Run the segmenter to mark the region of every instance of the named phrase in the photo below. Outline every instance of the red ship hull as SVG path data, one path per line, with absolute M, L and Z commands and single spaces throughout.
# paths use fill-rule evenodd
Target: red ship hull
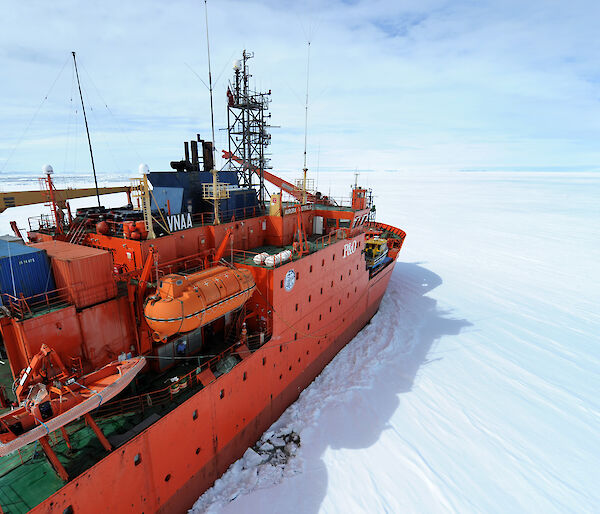
M 32 510 L 37 513 L 48 512 L 185 512 L 214 481 L 259 438 L 348 342 L 365 326 L 378 310 L 394 267 L 393 261 L 371 279 L 361 263 L 360 251 L 342 260 L 343 240 L 327 249 L 276 270 L 272 279 L 275 285 L 291 266 L 307 278 L 297 280 L 292 301 L 281 288 L 273 287 L 274 305 L 287 305 L 276 318 L 272 339 L 257 351 L 243 356 L 243 360 L 228 373 L 214 380 L 191 398 L 67 484 Z M 324 294 L 314 289 L 330 282 L 330 290 Z M 310 278 L 313 266 L 319 266 L 319 277 Z M 292 303 L 303 297 L 308 298 L 300 305 Z M 336 263 L 333 255 L 340 255 Z

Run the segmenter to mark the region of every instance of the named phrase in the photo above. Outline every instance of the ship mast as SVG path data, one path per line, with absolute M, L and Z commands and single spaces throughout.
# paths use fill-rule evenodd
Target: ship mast
M 93 173 L 98 206 L 101 207 L 99 195 L 98 185 L 96 172 L 95 167 L 92 147 L 88 124 L 87 119 L 84 102 L 82 94 L 76 59 L 76 53 L 73 51 L 72 53 L 76 75 L 78 86 L 82 107 L 88 142 L 90 154 Z
M 253 187 L 253 180 L 255 173 L 258 178 L 259 198 L 260 205 L 264 207 L 266 192 L 264 181 L 264 171 L 270 168 L 267 148 L 271 142 L 269 119 L 271 115 L 268 111 L 270 100 L 271 91 L 264 93 L 251 89 L 249 85 L 250 74 L 247 61 L 254 57 L 254 53 L 243 50 L 242 59 L 234 61 L 234 81 L 229 83 L 227 94 L 228 98 L 228 105 L 227 116 L 228 120 L 229 158 L 227 165 L 231 171 L 236 171 L 240 182 L 240 186 L 247 188 Z

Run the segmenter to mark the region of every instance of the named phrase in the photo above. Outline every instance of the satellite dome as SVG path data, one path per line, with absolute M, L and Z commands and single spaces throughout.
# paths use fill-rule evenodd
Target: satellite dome
M 140 173 L 142 174 L 146 174 L 149 172 L 149 168 L 147 164 L 143 163 L 141 163 L 138 168 Z
M 51 165 L 47 164 L 46 164 L 42 167 L 42 171 L 47 174 L 51 174 L 53 173 L 53 169 Z
M 233 69 L 235 70 L 239 70 L 241 67 L 241 60 L 238 59 L 233 61 Z

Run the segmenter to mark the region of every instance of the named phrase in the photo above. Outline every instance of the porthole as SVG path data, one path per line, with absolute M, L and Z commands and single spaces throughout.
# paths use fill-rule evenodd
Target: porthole
M 263 367 L 266 363 L 266 357 L 263 357 L 262 362 Z
M 309 295 L 308 300 L 309 304 L 311 301 L 311 295 Z
M 284 283 L 282 279 L 280 282 L 280 288 L 283 288 L 283 285 Z
M 320 293 L 322 296 L 323 292 L 323 288 L 320 289 Z
M 247 377 L 247 372 L 244 371 L 243 374 L 243 381 L 246 381 Z
M 198 411 L 196 410 L 194 410 L 193 414 L 192 418 L 193 416 L 193 420 L 196 420 L 198 417 Z
M 298 304 L 295 304 L 295 310 L 298 311 Z
M 140 455 L 139 453 L 134 456 L 134 465 L 137 466 L 141 463 L 141 453 Z
M 171 475 L 169 474 L 167 474 L 164 479 L 165 482 L 167 482 L 171 479 Z
M 319 315 L 319 321 L 323 320 L 322 319 L 322 315 L 320 313 Z
M 308 323 L 307 326 L 307 331 L 311 330 L 310 329 L 310 323 Z
M 311 265 L 310 264 L 309 272 L 312 272 L 313 270 L 313 266 Z
M 295 333 L 294 336 L 294 340 L 297 340 L 297 335 L 299 334 Z
M 200 452 L 202 450 L 199 448 L 197 448 L 195 452 L 197 456 Z
M 221 389 L 220 392 L 220 399 L 223 399 L 225 395 L 224 389 Z
M 282 351 L 282 345 L 280 345 L 279 348 L 280 354 Z

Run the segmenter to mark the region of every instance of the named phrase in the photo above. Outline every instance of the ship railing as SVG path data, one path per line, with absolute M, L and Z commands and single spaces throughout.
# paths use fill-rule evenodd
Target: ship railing
M 327 247 L 341 240 L 346 239 L 350 236 L 350 229 L 342 228 L 341 228 L 330 231 L 328 234 L 324 235 L 309 243 L 315 250 L 319 250 Z
M 160 264 L 158 270 L 159 277 L 174 273 L 191 273 L 203 270 L 209 268 L 212 264 L 206 251 L 176 259 Z
M 194 369 L 184 375 L 180 376 L 177 380 L 160 389 L 150 392 L 128 398 L 113 400 L 98 408 L 95 412 L 94 417 L 109 417 L 117 415 L 122 415 L 129 412 L 138 412 L 143 413 L 155 406 L 159 406 L 173 401 L 182 395 L 184 390 L 196 390 L 209 384 L 202 384 L 199 377 L 202 372 L 208 369 L 213 369 L 216 363 L 226 357 L 236 352 L 241 343 L 237 342 L 224 351 L 199 365 Z
M 258 206 L 254 206 L 250 207 L 246 207 L 223 211 L 219 212 L 220 223 L 227 223 L 260 216 L 265 214 L 265 210 Z M 215 220 L 213 212 L 203 212 L 203 213 L 192 214 L 192 222 L 194 226 L 199 225 L 213 225 Z
M 26 297 L 22 293 L 17 297 L 7 293 L 1 293 L 1 304 L 8 309 L 11 315 L 16 318 L 21 319 L 25 317 L 41 310 L 53 308 L 68 304 L 67 300 L 69 288 L 65 287 Z
M 90 305 L 110 298 L 117 293 L 113 281 L 92 286 L 79 282 L 71 284 L 68 286 L 51 290 L 31 296 L 26 297 L 21 293 L 18 297 L 5 292 L 0 295 L 1 304 L 7 309 L 12 317 L 19 319 L 47 310 L 60 308 L 72 304 L 80 306 L 85 305 Z

